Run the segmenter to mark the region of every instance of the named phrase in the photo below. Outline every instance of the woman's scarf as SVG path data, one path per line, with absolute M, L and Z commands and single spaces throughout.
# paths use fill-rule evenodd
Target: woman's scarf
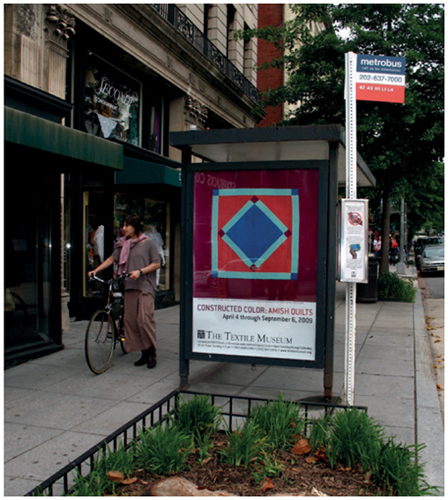
M 119 259 L 118 264 L 118 275 L 122 275 L 122 274 L 126 273 L 128 260 L 131 249 L 138 243 L 148 238 L 143 233 L 137 238 L 128 238 L 124 236 L 120 238 L 118 242 L 116 243 L 115 248 L 122 248 Z

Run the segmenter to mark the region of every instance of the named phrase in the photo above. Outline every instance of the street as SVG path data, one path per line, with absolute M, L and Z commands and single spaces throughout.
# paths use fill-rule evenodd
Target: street
M 444 277 L 436 276 L 432 277 L 419 278 L 419 287 L 422 293 L 423 306 L 425 314 L 426 326 L 431 343 L 431 347 L 433 355 L 433 363 L 436 381 L 441 407 L 443 418 L 444 416 Z

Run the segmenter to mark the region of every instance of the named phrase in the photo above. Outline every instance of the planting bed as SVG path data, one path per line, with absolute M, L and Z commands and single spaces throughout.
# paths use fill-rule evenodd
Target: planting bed
M 213 491 L 224 491 L 231 495 L 246 496 L 297 495 L 301 494 L 316 496 L 320 493 L 330 496 L 370 496 L 381 494 L 380 488 L 372 483 L 369 478 L 356 467 L 352 469 L 339 467 L 332 470 L 324 460 L 320 460 L 315 464 L 310 464 L 306 462 L 307 455 L 297 455 L 285 451 L 280 454 L 279 459 L 286 466 L 282 477 L 271 478 L 272 483 L 267 482 L 256 483 L 251 470 L 241 465 L 237 467 L 220 462 L 219 451 L 228 444 L 224 433 L 219 433 L 216 438 L 214 447 L 206 464 L 201 465 L 198 460 L 198 453 L 192 454 L 186 463 L 188 469 L 174 476 L 184 478 L 196 485 L 200 489 L 205 489 Z M 129 485 L 119 484 L 115 487 L 115 494 L 131 496 L 150 495 L 154 494 L 154 487 L 158 482 L 171 476 L 163 476 L 150 474 L 140 471 L 133 476 L 138 480 Z
M 434 491 L 423 480 L 423 469 L 419 461 L 420 446 L 404 446 L 385 436 L 382 428 L 367 415 L 366 408 L 349 408 L 334 404 L 285 401 L 282 395 L 275 401 L 227 396 L 217 396 L 175 391 L 159 403 L 134 419 L 32 491 L 27 495 L 45 495 L 102 496 L 106 495 L 157 496 L 196 496 L 218 492 L 227 495 L 252 496 L 263 495 L 295 495 L 328 496 L 419 495 Z

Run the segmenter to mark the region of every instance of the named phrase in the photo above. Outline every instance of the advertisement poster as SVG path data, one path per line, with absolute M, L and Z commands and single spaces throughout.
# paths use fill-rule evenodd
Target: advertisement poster
M 341 215 L 342 219 L 341 228 L 341 281 L 346 282 L 353 282 L 366 283 L 368 280 L 367 268 L 368 258 L 368 204 L 367 200 L 341 200 Z
M 194 299 L 193 348 L 194 352 L 209 353 L 228 355 L 241 355 L 258 357 L 309 360 L 315 360 L 315 335 L 316 303 L 256 301 L 224 299 L 220 300 L 210 299 Z
M 192 352 L 301 360 L 314 360 L 316 339 L 317 268 L 319 176 L 317 169 L 279 170 L 195 171 L 194 194 L 193 304 Z

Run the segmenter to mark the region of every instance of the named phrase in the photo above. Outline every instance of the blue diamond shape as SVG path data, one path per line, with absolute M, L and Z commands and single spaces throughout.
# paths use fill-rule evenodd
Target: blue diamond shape
M 274 244 L 283 233 L 255 204 L 231 227 L 231 229 L 225 233 L 240 249 L 247 257 L 254 264 L 266 251 L 272 244 Z
M 255 202 L 249 201 L 223 228 L 223 239 L 239 256 L 245 264 L 253 270 L 261 265 L 286 239 L 285 233 L 288 229 L 268 207 L 259 200 Z

